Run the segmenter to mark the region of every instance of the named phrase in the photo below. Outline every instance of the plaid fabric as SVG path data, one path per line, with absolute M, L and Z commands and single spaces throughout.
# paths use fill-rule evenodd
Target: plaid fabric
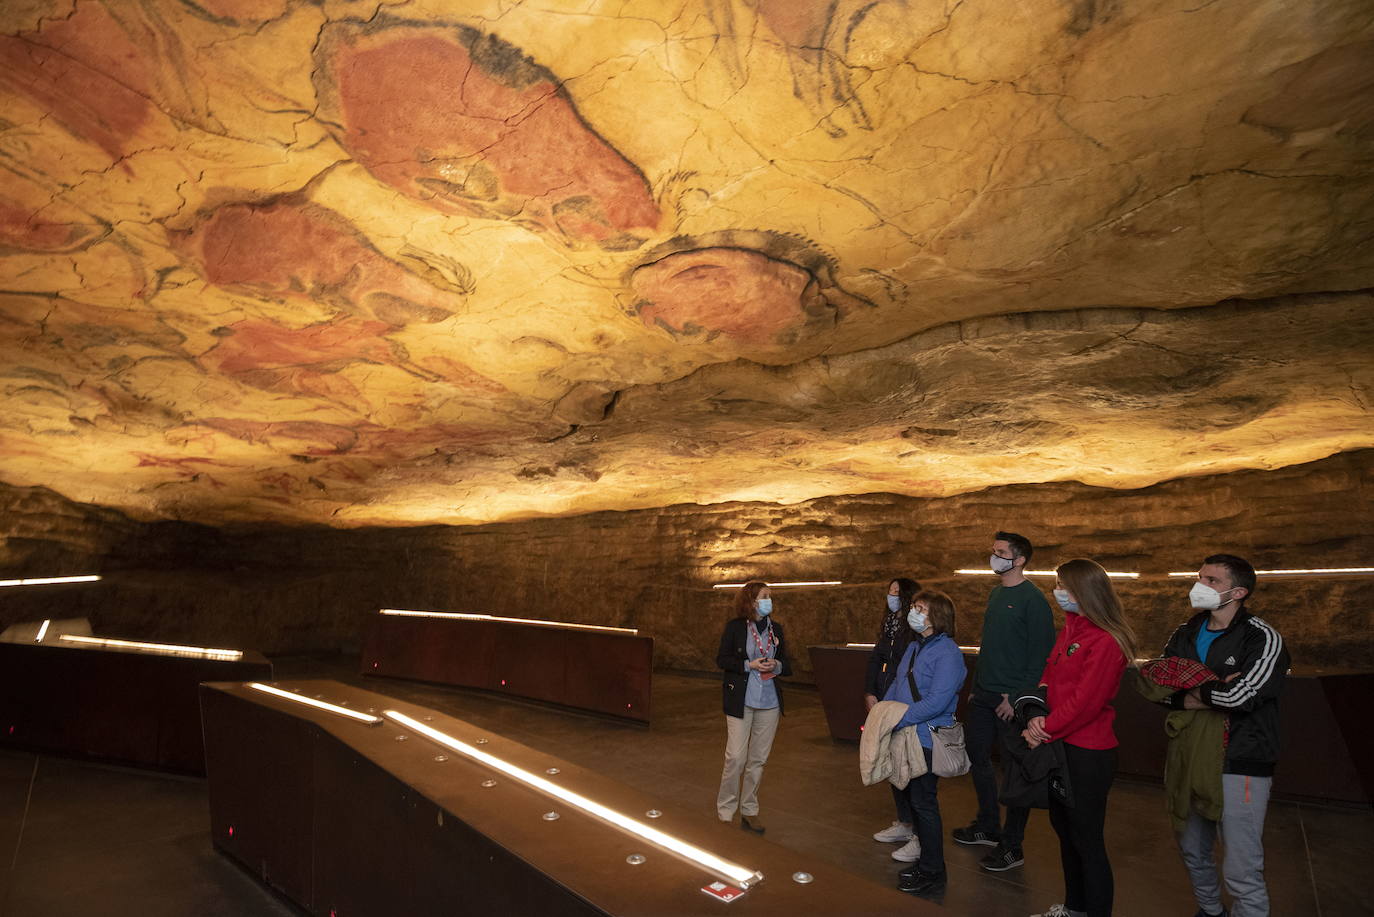
M 1181 690 L 1189 689 L 1208 682 L 1219 680 L 1215 673 L 1200 662 L 1173 656 L 1148 661 L 1140 666 L 1140 673 L 1152 683 Z
M 1180 657 L 1171 656 L 1152 660 L 1142 664 L 1139 669 L 1141 675 L 1152 683 L 1181 690 L 1185 690 L 1210 682 L 1220 680 L 1216 674 L 1200 662 Z M 1223 746 L 1229 746 L 1229 735 L 1230 719 L 1229 715 L 1224 715 L 1223 736 Z

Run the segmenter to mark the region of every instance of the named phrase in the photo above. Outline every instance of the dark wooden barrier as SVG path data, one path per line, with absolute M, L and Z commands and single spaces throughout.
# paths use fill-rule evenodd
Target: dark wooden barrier
M 271 680 L 272 665 L 259 653 L 247 652 L 238 660 L 218 660 L 104 648 L 70 646 L 47 643 L 0 643 L 0 745 L 88 756 L 194 774 L 205 773 L 198 693 L 199 682 L 224 679 Z
M 633 634 L 491 620 L 477 620 L 377 614 L 370 623 L 361 660 L 361 672 L 365 675 L 397 677 L 486 690 L 647 723 L 650 717 L 653 639 Z
M 813 915 L 894 914 L 935 915 L 942 912 L 930 905 L 719 823 L 710 816 L 674 811 L 630 787 L 440 713 L 330 681 L 301 681 L 278 685 L 359 711 L 392 709 L 730 861 L 764 873 L 765 878 L 729 905 L 700 891 L 714 878 L 701 868 L 390 721 L 373 727 L 228 683 L 201 687 L 214 845 L 312 915 L 586 915 L 692 915 L 696 914 Z M 791 876 L 809 872 L 815 881 L 800 885 Z M 657 819 L 646 816 L 655 807 L 664 808 Z M 633 854 L 645 858 L 638 866 L 627 861 Z
M 1374 799 L 1374 739 L 1365 725 L 1369 698 L 1374 697 L 1374 674 L 1298 669 L 1288 675 L 1281 701 L 1281 736 L 1285 751 L 1273 781 L 1275 794 L 1343 803 L 1370 804 Z M 862 695 L 868 648 L 812 645 L 808 647 L 832 738 L 857 742 L 866 713 Z M 1163 729 L 1164 709 L 1143 699 L 1135 688 L 1135 671 L 1127 670 L 1115 699 L 1115 731 L 1119 742 L 1118 767 L 1120 774 L 1158 779 L 1163 777 L 1166 741 Z M 964 652 L 970 675 L 962 690 L 959 710 L 962 714 L 977 657 L 976 650 Z

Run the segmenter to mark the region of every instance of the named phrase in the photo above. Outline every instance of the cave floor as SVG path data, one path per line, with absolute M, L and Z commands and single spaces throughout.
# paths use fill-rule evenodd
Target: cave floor
M 205 781 L 41 754 L 0 750 L 0 868 L 5 869 L 0 912 L 8 917 L 119 915 L 289 915 L 296 912 L 211 848 Z M 441 710 L 659 796 L 662 808 L 694 809 L 711 818 L 725 738 L 716 679 L 681 673 L 655 673 L 652 727 L 634 726 L 457 689 L 357 676 L 356 657 L 277 659 L 277 678 L 329 677 Z M 890 796 L 884 787 L 864 788 L 856 778 L 856 746 L 830 740 L 817 693 L 793 688 L 762 784 L 760 798 L 769 840 L 822 859 L 876 882 L 895 883 L 900 865 L 869 835 L 891 821 Z M 1371 913 L 1362 872 L 1374 855 L 1374 811 L 1274 801 L 1266 825 L 1267 874 L 1273 914 L 1339 916 Z M 1159 785 L 1120 779 L 1111 794 L 1107 828 L 1116 881 L 1117 916 L 1191 915 L 1196 908 L 1174 848 Z M 1044 812 L 1034 812 L 1027 831 L 1025 867 L 994 876 L 980 871 L 976 861 L 987 849 L 945 846 L 950 879 L 944 902 L 953 912 L 988 917 L 1024 917 L 1062 899 L 1057 842 Z M 965 778 L 943 781 L 940 793 L 946 831 L 969 820 L 975 808 L 971 782 Z

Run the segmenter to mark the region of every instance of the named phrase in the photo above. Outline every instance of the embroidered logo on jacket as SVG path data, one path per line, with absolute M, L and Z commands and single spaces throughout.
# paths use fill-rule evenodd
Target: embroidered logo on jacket
M 1080 649 L 1080 643 L 1075 642 L 1066 647 L 1066 655 L 1071 656 Z
M 1234 656 L 1228 656 L 1226 660 L 1224 661 L 1223 665 L 1236 665 L 1236 660 Z

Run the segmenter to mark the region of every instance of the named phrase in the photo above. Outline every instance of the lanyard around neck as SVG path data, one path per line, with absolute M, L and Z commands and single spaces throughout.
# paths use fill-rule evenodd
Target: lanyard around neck
M 770 621 L 769 621 L 766 628 L 767 638 L 766 644 L 760 637 L 756 622 L 749 622 L 749 628 L 761 658 L 771 658 L 777 644 Z

